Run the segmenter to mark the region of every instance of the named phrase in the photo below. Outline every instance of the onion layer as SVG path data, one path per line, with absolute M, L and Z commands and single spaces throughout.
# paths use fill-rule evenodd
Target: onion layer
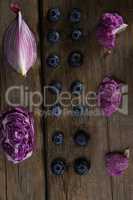
M 28 71 L 35 62 L 37 57 L 37 47 L 35 38 L 33 34 L 26 23 L 23 19 L 20 8 L 17 4 L 11 4 L 11 9 L 15 14 L 16 12 L 17 16 L 16 18 L 11 24 L 8 28 L 5 34 L 4 43 L 4 52 L 6 59 L 11 66 L 18 72 L 25 76 Z

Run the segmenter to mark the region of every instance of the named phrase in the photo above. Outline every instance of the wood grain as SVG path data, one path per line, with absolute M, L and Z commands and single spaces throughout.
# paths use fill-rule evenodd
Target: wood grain
M 114 3 L 112 6 L 112 8 L 118 11 L 123 16 L 124 16 L 129 26 L 128 30 L 123 33 L 120 37 L 118 41 L 117 47 L 116 49 L 110 57 L 105 60 L 105 64 L 107 68 L 107 72 L 105 73 L 110 73 L 114 75 L 119 79 L 123 81 L 128 87 L 127 96 L 128 94 L 128 115 L 122 114 L 124 113 L 119 113 L 115 114 L 112 118 L 108 120 L 108 125 L 109 145 L 109 149 L 112 151 L 118 150 L 122 151 L 126 148 L 129 148 L 131 152 L 130 157 L 130 161 L 129 168 L 123 177 L 116 178 L 112 178 L 111 182 L 112 182 L 113 199 L 116 200 L 120 200 L 118 199 L 124 200 L 126 199 L 131 200 L 133 195 L 133 177 L 132 179 L 133 161 L 132 159 L 133 155 L 132 149 L 133 147 L 133 142 L 132 133 L 133 129 L 132 125 L 133 117 L 133 111 L 132 106 L 133 100 L 133 84 L 132 73 L 133 75 L 132 69 L 132 65 L 133 41 L 132 37 L 133 33 L 133 24 L 132 26 L 133 20 L 132 16 L 133 8 L 133 3 L 132 1 L 128 1 L 126 2 L 120 2 L 116 4 Z
M 132 68 L 133 62 L 133 0 L 124 1 L 118 0 L 106 1 L 108 0 L 91 0 L 83 2 L 82 0 L 22 0 L 20 1 L 25 19 L 35 34 L 38 42 L 38 58 L 36 63 L 30 71 L 27 77 L 23 78 L 12 69 L 5 61 L 3 55 L 3 40 L 4 32 L 15 16 L 10 12 L 9 8 L 10 0 L 0 1 L 0 10 L 1 14 L 0 23 L 1 30 L 0 35 L 0 90 L 1 94 L 0 99 L 0 107 L 2 111 L 7 108 L 5 93 L 8 88 L 12 86 L 18 86 L 27 87 L 28 94 L 35 91 L 43 92 L 43 87 L 51 82 L 51 80 L 61 80 L 63 87 L 63 91 L 70 91 L 70 86 L 73 81 L 78 79 L 84 82 L 86 89 L 86 93 L 89 91 L 96 91 L 99 84 L 105 75 L 111 74 L 124 82 L 128 85 L 128 95 L 129 99 L 128 104 L 128 116 L 119 112 L 114 114 L 112 118 L 108 119 L 98 116 L 92 116 L 84 118 L 76 119 L 67 114 L 71 107 L 64 107 L 65 114 L 59 119 L 43 116 L 43 122 L 40 113 L 44 111 L 45 107 L 31 106 L 28 98 L 28 103 L 22 100 L 19 92 L 15 91 L 10 96 L 12 102 L 21 104 L 32 109 L 35 115 L 36 127 L 36 150 L 32 158 L 19 165 L 14 165 L 7 161 L 2 153 L 0 153 L 0 200 L 89 200 L 132 200 L 133 192 L 133 141 L 132 137 L 133 127 L 133 81 L 132 76 L 133 72 Z M 109 11 L 114 11 L 120 13 L 127 22 L 129 26 L 127 30 L 118 37 L 117 44 L 111 55 L 103 58 L 103 51 L 98 45 L 95 39 L 95 30 L 98 20 L 102 13 Z M 108 151 L 123 150 L 129 146 L 131 153 L 129 168 L 123 177 L 115 178 L 108 177 L 105 169 L 104 156 Z M 87 176 L 81 177 L 75 174 L 73 167 L 74 160 L 81 156 L 86 157 L 91 163 L 91 171 Z M 52 174 L 50 169 L 52 160 L 59 157 L 65 159 L 69 167 L 63 177 L 56 177 Z M 87 147 L 83 148 L 77 147 L 72 140 L 76 130 L 82 128 L 92 137 Z M 80 50 L 84 55 L 84 64 L 78 69 L 72 69 L 67 62 L 69 53 L 76 50 Z M 60 67 L 54 70 L 50 70 L 45 63 L 46 57 L 51 53 L 58 53 L 61 57 L 61 63 Z M 60 7 L 62 14 L 62 20 L 58 23 L 49 23 L 47 19 L 47 12 L 50 7 Z M 83 13 L 80 25 L 73 26 L 68 19 L 68 15 L 73 7 L 79 7 Z M 46 40 L 47 31 L 53 28 L 61 31 L 61 41 L 55 45 L 50 45 Z M 60 130 L 64 132 L 65 138 L 65 144 L 60 146 L 53 145 L 51 138 L 55 130 Z M 84 33 L 84 38 L 79 42 L 72 42 L 70 38 L 70 33 L 74 27 L 78 27 L 82 29 Z M 47 92 L 45 97 L 48 103 L 54 100 L 53 96 Z M 39 101 L 36 96 L 35 101 Z
M 36 130 L 36 149 L 33 156 L 30 159 L 19 165 L 14 165 L 7 161 L 6 162 L 2 155 L 0 155 L 1 160 L 0 169 L 1 176 L 0 185 L 1 189 L 0 190 L 0 199 L 3 200 L 35 200 L 39 199 L 40 200 L 45 200 L 45 183 L 44 168 L 43 135 L 41 123 L 41 116 L 39 116 L 37 112 L 39 108 L 32 105 L 30 105 L 30 101 L 27 106 L 27 104 L 20 95 L 19 91 L 14 90 L 11 94 L 10 97 L 11 102 L 17 103 L 23 105 L 27 107 L 33 111 L 35 116 Z M 27 86 L 28 92 L 32 92 L 36 91 L 41 92 L 40 73 L 40 61 L 39 52 L 37 61 L 35 66 L 31 69 L 26 78 L 22 77 L 17 73 L 9 66 L 5 62 L 3 55 L 2 38 L 3 40 L 4 33 L 8 26 L 16 16 L 9 10 L 9 8 L 11 1 L 7 0 L 8 1 L 0 1 L 0 10 L 1 14 L 0 25 L 1 29 L 0 36 L 0 68 L 1 66 L 0 75 L 0 86 L 1 96 L 0 100 L 1 104 L 1 110 L 7 109 L 7 103 L 5 98 L 5 94 L 6 90 L 10 87 L 15 86 L 23 87 L 24 90 Z M 29 1 L 21 0 L 20 3 L 22 7 L 23 14 L 26 21 L 32 30 L 35 34 L 38 42 L 39 42 L 38 33 L 39 24 L 38 13 L 38 0 L 27 0 Z
M 53 119 L 52 117 L 48 117 L 46 121 L 47 125 L 46 133 L 47 135 L 47 160 L 48 164 L 47 168 L 48 172 L 48 199 L 53 200 L 65 199 L 70 200 L 78 200 L 82 199 L 85 200 L 89 199 L 102 200 L 107 199 L 112 200 L 112 191 L 110 179 L 106 174 L 104 163 L 104 156 L 108 149 L 107 124 L 107 119 L 100 117 L 91 117 L 84 119 L 77 120 L 66 114 L 64 114 L 60 119 Z M 94 32 L 97 21 L 98 18 L 106 7 L 105 2 L 101 3 L 100 1 L 86 1 L 84 5 L 81 1 L 59 1 L 50 0 L 48 1 L 44 1 L 43 7 L 44 9 L 43 13 L 44 29 L 44 33 L 43 46 L 45 54 L 45 59 L 51 53 L 56 53 L 60 55 L 62 60 L 60 67 L 54 70 L 49 70 L 44 62 L 45 73 L 44 78 L 48 85 L 52 79 L 60 80 L 62 83 L 64 91 L 70 91 L 70 86 L 73 81 L 78 79 L 84 82 L 86 88 L 86 92 L 91 91 L 96 91 L 99 84 L 105 74 L 106 68 L 104 64 L 104 59 L 100 56 L 101 54 L 99 47 L 95 41 Z M 73 7 L 79 7 L 82 12 L 82 18 L 79 27 L 83 29 L 85 35 L 84 39 L 80 42 L 75 43 L 71 41 L 70 34 L 73 28 L 72 24 L 68 21 L 68 15 Z M 86 158 L 91 160 L 91 172 L 87 176 L 81 177 L 75 174 L 73 167 L 74 160 L 81 156 L 85 156 Z M 51 173 L 50 168 L 52 160 L 59 157 L 65 159 L 69 167 L 69 169 L 63 177 L 56 177 Z M 73 137 L 77 129 L 80 128 L 85 130 L 90 134 L 91 138 L 90 144 L 85 148 L 78 148 L 73 142 Z M 85 57 L 84 65 L 78 69 L 73 69 L 69 67 L 67 62 L 69 53 L 74 50 L 78 50 L 82 51 Z M 47 12 L 50 7 L 60 7 L 62 14 L 62 20 L 58 23 L 54 24 L 47 22 Z M 47 30 L 53 28 L 59 30 L 61 33 L 62 38 L 59 44 L 55 45 L 49 45 L 46 39 Z M 65 145 L 58 147 L 53 144 L 51 139 L 55 130 L 60 130 L 64 132 L 65 138 Z M 47 94 L 47 99 L 49 103 L 54 99 L 50 94 Z M 63 110 L 68 111 L 68 107 Z

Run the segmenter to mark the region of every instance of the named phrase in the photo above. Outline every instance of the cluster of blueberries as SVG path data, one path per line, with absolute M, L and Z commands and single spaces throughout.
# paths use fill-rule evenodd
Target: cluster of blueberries
M 86 158 L 82 157 L 77 159 L 74 162 L 74 171 L 79 175 L 86 175 L 89 171 L 91 167 L 91 163 Z M 63 159 L 58 158 L 53 161 L 52 160 L 51 169 L 53 174 L 59 176 L 59 175 L 63 175 L 66 170 L 68 170 L 69 167 Z M 74 136 L 73 140 L 76 145 L 83 147 L 87 146 L 90 139 L 90 136 L 83 130 L 78 130 Z M 53 136 L 52 139 L 53 143 L 57 145 L 60 145 L 64 143 L 64 136 L 62 132 L 60 131 L 56 131 Z
M 89 171 L 91 166 L 90 161 L 89 161 L 85 158 L 82 157 L 77 159 L 74 162 L 74 170 L 77 174 L 82 175 L 86 175 Z M 68 168 L 69 167 L 64 160 L 65 159 L 58 158 L 54 160 L 53 160 L 51 164 L 51 169 L 53 174 L 56 175 L 63 175 L 64 173 Z M 89 141 L 90 137 L 84 130 L 78 130 L 74 136 L 73 140 L 75 144 L 80 146 L 82 147 L 87 146 Z M 80 51 L 71 52 L 68 58 L 68 62 L 71 67 L 80 67 L 83 63 L 83 55 Z M 81 95 L 84 89 L 84 85 L 81 81 L 77 80 L 71 84 L 70 89 L 71 93 L 75 95 Z M 53 8 L 48 11 L 48 20 L 51 22 L 58 22 L 61 18 L 61 12 L 59 8 Z M 47 57 L 46 62 L 49 68 L 55 68 L 59 66 L 60 64 L 60 57 L 55 54 L 51 54 Z M 49 90 L 51 93 L 56 95 L 61 93 L 62 89 L 62 85 L 60 81 L 53 80 L 49 85 Z M 54 30 L 50 30 L 47 34 L 47 39 L 49 43 L 54 44 L 59 42 L 60 40 L 60 34 L 58 31 Z M 70 22 L 75 23 L 79 23 L 81 18 L 81 13 L 80 9 L 74 8 L 71 12 L 69 18 Z M 62 132 L 60 131 L 56 131 L 53 136 L 52 138 L 52 142 L 56 145 L 62 145 L 64 142 L 64 136 Z M 78 117 L 83 115 L 86 111 L 86 107 L 83 105 L 75 105 L 77 106 L 73 106 L 73 116 Z M 74 41 L 78 41 L 82 38 L 83 34 L 81 30 L 82 29 L 74 29 L 71 34 L 71 39 Z M 51 111 L 52 116 L 59 117 L 62 113 L 62 108 L 60 104 L 55 104 L 51 109 L 52 113 Z
M 69 57 L 68 58 L 68 62 L 71 67 L 80 67 L 83 63 L 83 55 L 81 52 L 77 51 L 70 53 Z M 48 15 L 47 17 L 50 22 L 58 22 L 61 18 L 61 12 L 59 8 L 53 8 L 48 11 Z M 60 58 L 58 55 L 54 54 L 51 54 L 47 57 L 46 62 L 49 68 L 55 68 L 59 66 L 60 64 Z M 73 95 L 74 94 L 78 95 L 82 94 L 82 93 L 84 89 L 84 85 L 81 81 L 77 80 L 73 82 L 70 89 Z M 80 9 L 76 8 L 73 8 L 69 16 L 69 18 L 70 22 L 75 23 L 79 23 L 81 18 L 81 13 Z M 54 30 L 50 30 L 47 35 L 47 39 L 50 43 L 54 44 L 59 42 L 60 40 L 60 34 L 58 31 Z M 49 89 L 52 94 L 59 94 L 62 90 L 62 86 L 61 82 L 55 80 L 51 82 L 50 85 L 51 88 Z M 82 116 L 87 112 L 87 110 L 84 105 L 78 105 L 73 107 L 73 116 L 77 117 Z M 62 113 L 63 110 L 60 104 L 57 104 L 52 107 L 51 112 L 52 116 L 59 117 Z M 81 39 L 83 35 L 81 30 L 79 29 L 74 29 L 71 34 L 71 36 L 72 40 L 77 41 Z
M 73 95 L 77 95 L 77 96 L 81 95 L 84 89 L 84 85 L 81 81 L 77 80 L 73 82 L 72 83 L 70 87 L 70 90 Z M 62 83 L 59 81 L 53 80 L 49 85 L 49 92 L 54 95 L 57 95 L 61 93 L 62 89 Z M 72 116 L 75 117 L 80 117 L 85 115 L 86 113 L 87 115 L 88 109 L 87 110 L 86 106 L 82 105 L 75 105 L 74 107 L 73 105 L 72 112 Z M 63 111 L 63 110 L 62 106 L 58 103 L 59 104 L 55 104 L 51 109 L 51 115 L 55 117 L 60 117 Z
M 73 67 L 78 67 L 82 65 L 83 61 L 83 54 L 81 52 L 77 51 L 70 53 L 68 60 L 69 65 Z M 51 22 L 58 22 L 61 18 L 61 12 L 59 8 L 53 8 L 48 11 L 48 20 Z M 55 68 L 59 66 L 60 64 L 60 58 L 59 56 L 55 54 L 52 54 L 48 56 L 46 61 L 47 65 L 51 68 Z M 53 44 L 58 43 L 60 40 L 60 33 L 58 31 L 54 30 L 50 30 L 49 32 L 48 30 L 47 38 L 48 42 L 52 43 Z M 81 17 L 81 13 L 80 9 L 74 8 L 71 12 L 69 18 L 71 23 L 76 23 L 80 22 Z M 77 41 L 81 39 L 83 35 L 81 30 L 79 29 L 74 29 L 71 34 L 71 37 L 73 41 Z

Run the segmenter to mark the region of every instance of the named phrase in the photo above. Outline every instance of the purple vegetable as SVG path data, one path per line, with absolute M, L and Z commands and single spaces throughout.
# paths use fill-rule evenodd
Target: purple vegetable
M 104 27 L 106 26 L 99 26 L 99 28 L 97 30 L 96 36 L 98 40 L 98 41 L 103 47 L 107 49 L 111 49 L 115 47 L 116 35 L 112 34 L 112 30 L 109 30 L 111 29 Z
M 106 162 L 106 166 L 107 172 L 109 176 L 119 176 L 123 175 L 125 171 L 128 167 L 129 159 L 125 154 L 117 153 L 111 153 L 107 154 L 105 158 Z
M 5 153 L 8 160 L 13 162 L 14 164 L 19 163 L 25 160 L 31 156 L 33 152 L 34 144 L 34 123 L 32 115 L 24 108 L 20 107 L 15 107 L 17 108 L 12 108 L 12 109 L 2 114 L 0 120 L 0 139 L 2 148 Z
M 21 7 L 16 3 L 11 3 L 11 10 L 15 13 L 17 17 L 15 19 L 9 26 L 5 33 L 4 42 L 4 54 L 7 61 L 16 71 L 24 76 L 26 76 L 27 73 L 30 69 L 35 63 L 37 58 L 37 47 L 36 40 L 34 34 L 33 34 L 23 18 L 21 11 Z
M 101 84 L 100 84 L 97 95 L 98 106 L 99 106 L 104 116 L 110 117 L 113 113 L 117 111 L 121 103 L 122 97 L 122 91 L 121 93 L 122 84 L 121 84 L 117 81 L 110 77 L 105 77 Z
M 104 14 L 103 14 L 100 20 L 99 24 L 97 28 L 96 35 L 98 41 L 103 47 L 107 49 L 111 49 L 115 47 L 116 35 L 118 33 L 124 30 L 127 26 L 127 24 L 125 24 L 122 17 L 116 13 L 106 13 Z
M 123 18 L 119 15 L 116 13 L 107 13 L 103 14 L 100 20 L 101 25 L 105 26 L 106 27 L 111 29 L 109 30 L 113 30 L 117 28 L 124 23 Z

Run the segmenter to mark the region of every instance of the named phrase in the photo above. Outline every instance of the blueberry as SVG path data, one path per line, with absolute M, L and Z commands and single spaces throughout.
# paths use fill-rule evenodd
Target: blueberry
M 63 144 L 64 142 L 64 136 L 62 132 L 56 131 L 53 136 L 52 139 L 53 143 L 57 145 Z
M 52 81 L 50 84 L 48 90 L 49 88 L 49 90 L 52 94 L 56 94 L 56 95 L 60 93 L 61 93 L 62 89 L 62 85 L 61 82 L 57 81 Z
M 74 23 L 79 22 L 80 22 L 81 16 L 81 11 L 79 9 L 75 8 L 74 8 L 71 13 L 70 16 L 70 21 Z
M 68 61 L 70 66 L 75 67 L 80 67 L 83 63 L 83 57 L 82 53 L 78 52 L 72 52 L 69 56 L 69 57 Z
M 77 95 L 81 95 L 84 89 L 84 84 L 81 82 L 77 80 L 78 81 L 74 81 L 71 86 L 71 90 L 72 94 Z
M 52 162 L 51 167 L 51 169 L 53 174 L 58 176 L 63 175 L 66 169 L 66 163 L 61 159 L 56 159 Z
M 88 144 L 88 142 L 90 138 L 84 130 L 78 130 L 75 135 L 74 138 L 74 139 L 75 144 L 82 146 L 87 146 Z
M 52 22 L 56 22 L 60 20 L 61 14 L 60 9 L 58 8 L 53 8 L 49 10 L 48 13 L 48 20 Z
M 54 68 L 58 67 L 59 63 L 60 65 L 60 60 L 59 56 L 52 54 L 49 56 L 48 55 L 47 61 L 46 59 L 47 64 L 50 68 Z
M 63 109 L 62 111 L 62 108 L 60 104 L 57 104 L 53 106 L 51 110 L 51 113 L 53 117 L 60 117 L 62 113 Z
M 75 30 L 74 30 L 71 35 L 73 41 L 74 39 L 76 41 L 81 39 L 82 35 L 82 34 L 81 30 L 77 30 L 79 29 Z
M 47 35 L 47 40 L 51 43 L 55 43 L 59 42 L 60 38 L 60 36 L 59 32 L 55 31 L 49 31 Z
M 77 106 L 73 106 L 73 116 L 75 117 L 79 117 L 84 116 L 84 115 L 86 111 L 86 107 L 82 105 L 75 105 Z
M 75 161 L 74 166 L 75 172 L 79 175 L 85 175 L 89 172 L 91 165 L 90 166 L 90 161 L 88 161 L 84 158 L 80 158 L 76 160 Z

